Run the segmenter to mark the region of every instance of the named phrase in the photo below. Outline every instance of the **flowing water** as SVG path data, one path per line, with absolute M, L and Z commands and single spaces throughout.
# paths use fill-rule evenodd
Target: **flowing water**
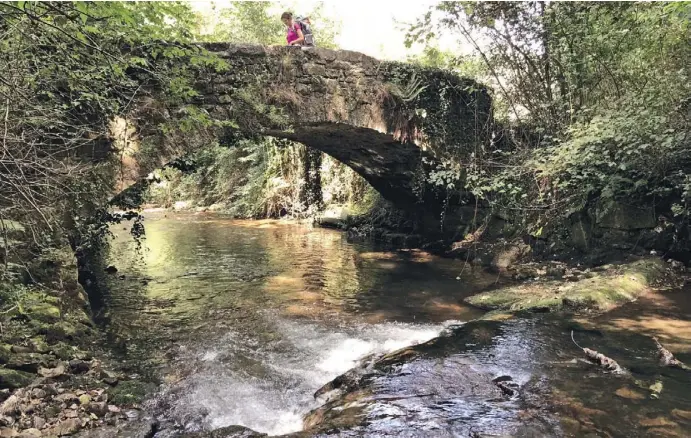
M 321 405 L 312 395 L 321 386 L 357 365 L 362 357 L 425 342 L 483 313 L 462 303 L 464 296 L 496 284 L 497 276 L 469 269 L 459 262 L 436 258 L 417 251 L 390 251 L 367 244 L 350 244 L 340 232 L 273 221 L 234 221 L 208 214 L 145 214 L 146 237 L 139 249 L 124 225 L 116 227 L 109 261 L 118 268 L 99 295 L 97 320 L 103 325 L 116 358 L 131 372 L 162 378 L 162 384 L 147 405 L 163 421 L 158 437 L 171 437 L 182 432 L 206 431 L 237 424 L 275 436 L 302 430 L 304 415 Z M 682 360 L 689 360 L 691 301 L 683 293 L 675 304 L 673 314 L 661 317 L 653 302 L 645 301 L 598 320 L 590 331 L 574 322 L 542 317 L 479 324 L 471 339 L 457 334 L 426 347 L 425 358 L 405 364 L 394 374 L 375 378 L 358 410 L 336 404 L 324 412 L 334 421 L 355 426 L 347 436 L 471 436 L 475 426 L 500 434 L 537 417 L 540 427 L 526 436 L 685 436 L 691 422 L 691 382 L 688 374 L 657 370 L 650 333 L 673 345 Z M 571 343 L 570 330 L 576 326 L 577 341 L 615 357 L 634 374 L 623 378 L 607 375 L 579 360 L 583 354 Z M 507 374 L 523 388 L 521 400 L 498 401 L 491 378 Z M 658 398 L 649 387 L 659 381 L 664 389 Z
M 156 402 L 167 418 L 174 419 L 175 426 L 188 431 L 208 430 L 230 425 L 242 425 L 271 435 L 292 432 L 302 429 L 302 415 L 318 405 L 312 394 L 322 385 L 352 367 L 364 355 L 389 351 L 433 338 L 448 324 L 471 319 L 483 314 L 460 301 L 473 290 L 492 284 L 498 279 L 494 275 L 463 273 L 463 282 L 457 279 L 463 266 L 418 252 L 384 252 L 370 245 L 349 244 L 340 232 L 272 221 L 234 221 L 208 215 L 154 213 L 145 215 L 146 237 L 140 249 L 130 236 L 126 224 L 116 227 L 109 260 L 119 271 L 110 276 L 97 319 L 103 323 L 121 362 L 131 363 L 133 372 L 141 372 L 141 362 L 149 363 L 149 370 L 164 377 L 165 385 Z

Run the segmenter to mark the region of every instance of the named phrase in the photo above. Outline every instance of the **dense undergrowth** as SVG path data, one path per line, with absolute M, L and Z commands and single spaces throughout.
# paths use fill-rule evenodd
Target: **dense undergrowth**
M 283 217 L 302 218 L 314 216 L 323 207 L 334 205 L 346 206 L 355 213 L 364 213 L 378 195 L 369 185 L 350 168 L 327 156 L 320 153 L 317 162 L 320 182 L 315 183 L 309 173 L 314 173 L 304 164 L 310 162 L 309 152 L 303 145 L 268 137 L 258 140 L 244 140 L 230 147 L 215 145 L 186 157 L 187 166 L 182 170 L 178 167 L 170 167 L 155 173 L 157 182 L 150 185 L 144 197 L 144 203 L 167 208 L 183 201 L 185 208 L 207 207 L 242 218 L 276 218 Z M 309 190 L 319 190 L 322 203 L 307 198 Z
M 454 180 L 496 211 L 515 218 L 525 231 L 538 237 L 573 214 L 593 215 L 593 209 L 616 204 L 651 208 L 671 221 L 688 222 L 689 181 L 688 175 L 691 152 L 691 94 L 688 59 L 691 54 L 690 4 L 686 3 L 592 3 L 588 2 L 554 3 L 530 2 L 502 3 L 443 2 L 410 29 L 409 42 L 422 41 L 432 45 L 417 61 L 448 68 L 463 74 L 471 74 L 489 86 L 493 93 L 496 118 L 500 123 L 473 153 L 449 155 L 446 160 L 458 164 Z M 433 44 L 438 32 L 452 32 L 474 49 L 468 55 L 457 56 L 436 49 Z M 510 147 L 500 140 L 510 137 Z

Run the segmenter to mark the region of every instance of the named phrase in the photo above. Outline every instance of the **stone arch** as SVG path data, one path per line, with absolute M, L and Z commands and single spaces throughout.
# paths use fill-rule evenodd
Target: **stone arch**
M 472 80 L 465 79 L 448 72 L 401 63 L 379 61 L 360 53 L 316 48 L 304 50 L 298 47 L 270 47 L 221 43 L 207 43 L 202 46 L 228 63 L 227 71 L 199 70 L 195 86 L 199 94 L 196 103 L 215 120 L 236 120 L 240 131 L 289 139 L 322 151 L 355 170 L 389 201 L 403 209 L 415 209 L 420 202 L 429 204 L 428 200 L 420 198 L 420 193 L 432 193 L 416 186 L 416 176 L 434 166 L 435 154 L 456 150 L 471 150 L 483 137 L 491 122 L 491 102 L 486 90 Z M 145 177 L 152 169 L 141 168 L 129 157 L 120 189 Z M 160 152 L 159 167 L 190 151 L 167 147 Z M 243 117 L 251 111 L 254 118 Z M 264 119 L 256 120 L 257 114 Z

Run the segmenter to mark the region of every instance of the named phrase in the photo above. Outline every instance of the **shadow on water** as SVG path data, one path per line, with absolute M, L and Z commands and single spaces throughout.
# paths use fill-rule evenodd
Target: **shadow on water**
M 270 221 L 233 221 L 212 215 L 174 214 L 145 214 L 146 237 L 141 254 L 122 225 L 114 229 L 116 236 L 108 259 L 119 271 L 104 278 L 99 317 L 116 357 L 134 372 L 158 377 L 163 385 L 148 405 L 163 421 L 160 438 L 239 424 L 272 435 L 301 431 L 303 416 L 321 404 L 311 396 L 319 387 L 358 364 L 360 359 L 373 353 L 385 353 L 433 339 L 451 324 L 478 318 L 482 313 L 462 302 L 464 297 L 495 284 L 496 275 L 467 272 L 458 280 L 460 264 L 414 251 L 388 251 L 367 244 L 349 244 L 341 233 Z M 465 436 L 487 426 L 492 433 L 509 430 L 518 423 L 532 423 L 545 436 L 683 436 L 691 414 L 689 376 L 656 367 L 649 334 L 655 333 L 688 363 L 689 315 L 664 315 L 662 298 L 648 297 L 631 310 L 622 309 L 601 318 L 587 331 L 585 323 L 533 317 L 509 322 L 476 322 L 475 341 L 453 335 L 419 347 L 425 354 L 409 364 L 406 372 L 387 373 L 368 389 L 371 410 L 353 412 L 352 437 L 362 433 L 407 436 L 405 430 L 418 430 L 418 436 Z M 569 339 L 573 327 L 579 344 L 606 353 L 634 372 L 628 377 L 607 375 L 580 360 L 584 356 Z M 521 399 L 497 402 L 492 378 L 505 374 L 521 385 Z M 664 388 L 658 399 L 652 399 L 649 387 L 660 381 Z M 670 295 L 681 307 L 686 297 Z

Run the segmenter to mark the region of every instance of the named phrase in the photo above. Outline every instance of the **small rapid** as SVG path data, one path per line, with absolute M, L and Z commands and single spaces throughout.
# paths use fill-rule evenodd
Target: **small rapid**
M 166 387 L 156 400 L 162 417 L 170 420 L 173 428 L 187 432 L 210 430 L 232 425 L 241 425 L 269 435 L 279 435 L 302 430 L 302 417 L 320 404 L 312 395 L 320 387 L 353 367 L 365 356 L 390 352 L 406 346 L 424 342 L 437 336 L 448 324 L 420 324 L 398 323 L 362 324 L 355 326 L 328 327 L 312 323 L 290 321 L 275 315 L 266 318 L 275 324 L 271 333 L 276 339 L 267 343 L 261 343 L 251 337 L 228 332 L 221 338 L 206 345 L 181 346 L 177 369 L 189 368 L 182 379 Z

